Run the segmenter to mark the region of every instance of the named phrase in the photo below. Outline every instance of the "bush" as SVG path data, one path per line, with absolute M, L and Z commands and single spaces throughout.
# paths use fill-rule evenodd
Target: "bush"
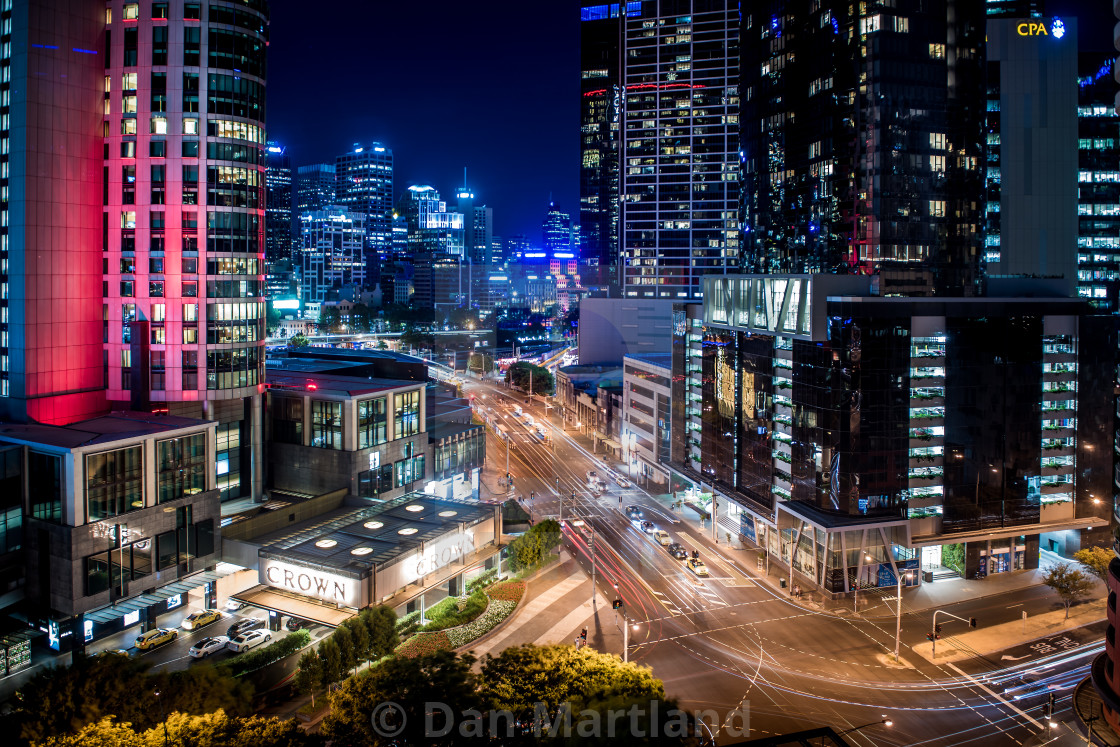
M 516 602 L 497 600 L 492 600 L 484 613 L 470 623 L 445 631 L 447 637 L 453 647 L 457 648 L 465 645 L 483 636 L 507 618 L 517 606 Z
M 238 677 L 250 672 L 258 670 L 293 654 L 311 643 L 310 633 L 305 629 L 290 633 L 276 642 L 250 651 L 240 655 L 220 665 L 223 669 L 227 669 L 232 676 Z
M 528 531 L 510 543 L 508 550 L 511 568 L 516 571 L 540 565 L 559 544 L 560 540 L 560 528 L 557 520 L 549 519 L 532 526 Z
M 396 624 L 396 633 L 401 639 L 406 639 L 419 630 L 420 626 L 420 622 L 419 611 L 415 611 L 404 616 L 399 619 Z
M 452 646 L 447 634 L 442 631 L 428 633 L 421 633 L 414 636 L 399 646 L 395 652 L 397 656 L 407 658 L 430 655 L 440 651 L 450 651 Z
M 491 599 L 501 601 L 510 601 L 516 604 L 520 601 L 526 590 L 526 583 L 523 581 L 506 581 L 494 585 L 487 590 L 487 594 Z
M 497 574 L 497 568 L 492 568 L 479 576 L 467 584 L 466 590 L 468 594 L 472 594 L 478 590 L 490 586 L 496 580 Z
M 466 598 L 464 606 L 460 611 L 458 607 L 459 598 L 449 597 L 434 606 L 429 616 L 430 622 L 420 630 L 427 631 L 437 631 L 459 626 L 472 621 L 484 612 L 487 606 L 487 598 L 485 593 L 481 588 Z

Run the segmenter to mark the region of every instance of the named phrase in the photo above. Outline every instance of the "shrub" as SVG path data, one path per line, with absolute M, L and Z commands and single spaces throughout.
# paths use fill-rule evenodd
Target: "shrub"
M 470 623 L 445 631 L 447 637 L 453 647 L 457 648 L 473 641 L 487 633 L 508 617 L 517 606 L 517 602 L 498 600 L 492 600 L 484 613 Z
M 492 568 L 479 576 L 475 579 L 468 583 L 466 589 L 469 595 L 480 589 L 490 586 L 496 580 L 497 574 L 497 568 Z
M 306 630 L 298 630 L 273 643 L 244 653 L 220 665 L 223 669 L 227 669 L 232 676 L 238 677 L 250 672 L 255 671 L 296 653 L 310 643 L 310 633 Z
M 459 626 L 472 621 L 484 612 L 487 606 L 487 598 L 485 593 L 481 588 L 466 598 L 463 608 L 459 609 L 457 604 L 459 598 L 449 597 L 432 608 L 434 613 L 430 615 L 430 622 L 421 629 L 425 631 L 437 631 Z M 451 604 L 444 605 L 444 601 Z M 440 608 L 437 614 L 436 609 Z
M 526 589 L 526 583 L 523 581 L 506 581 L 494 585 L 487 590 L 487 594 L 491 599 L 501 601 L 508 601 L 518 603 L 524 594 Z
M 408 658 L 431 655 L 439 651 L 448 651 L 453 648 L 446 633 L 442 631 L 428 633 L 419 633 L 403 643 L 396 650 L 397 656 Z

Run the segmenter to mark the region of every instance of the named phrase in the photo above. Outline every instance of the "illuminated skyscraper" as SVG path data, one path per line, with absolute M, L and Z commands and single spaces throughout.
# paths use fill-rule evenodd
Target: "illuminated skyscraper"
M 984 4 L 959 0 L 901 1 L 892 6 L 799 0 L 771 0 L 743 5 L 742 73 L 743 269 L 750 272 L 878 274 L 882 294 L 974 295 L 980 291 L 980 256 L 984 202 L 985 44 Z
M 266 185 L 266 262 L 271 263 L 291 258 L 293 246 L 292 241 L 293 221 L 292 212 L 292 171 L 289 157 L 285 148 L 270 140 L 267 146 L 265 159 L 266 163 L 265 181 Z
M 299 166 L 295 172 L 293 191 L 295 211 L 297 216 L 309 211 L 320 210 L 335 203 L 336 177 L 335 164 L 319 163 Z
M 555 203 L 551 203 L 542 223 L 542 239 L 545 250 L 549 252 L 567 252 L 571 250 L 572 229 L 570 216 L 556 208 Z
M 390 253 L 392 241 L 393 189 L 393 151 L 382 144 L 376 142 L 368 145 L 356 144 L 351 151 L 338 156 L 335 162 L 335 203 L 351 212 L 366 215 L 365 282 L 371 286 L 376 286 L 379 282 L 381 263 Z

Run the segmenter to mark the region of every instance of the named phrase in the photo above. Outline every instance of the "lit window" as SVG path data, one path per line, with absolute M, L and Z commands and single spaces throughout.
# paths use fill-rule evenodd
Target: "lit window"
M 945 200 L 929 200 L 929 213 L 930 217 L 945 217 Z
M 121 228 L 126 229 L 135 229 L 136 225 L 136 215 L 135 211 L 122 211 L 121 216 Z
M 136 120 L 132 118 L 123 118 L 121 121 L 121 135 L 136 135 Z
M 137 91 L 138 74 L 134 72 L 122 74 L 122 91 Z
M 152 304 L 152 322 L 164 322 L 166 317 L 166 305 L 161 303 Z
M 152 117 L 150 129 L 151 134 L 167 134 L 168 130 L 168 120 L 164 117 Z
M 130 20 L 138 20 L 139 16 L 139 3 L 126 3 L 123 7 L 122 18 L 127 21 Z
M 185 118 L 183 120 L 183 135 L 198 135 L 198 118 Z

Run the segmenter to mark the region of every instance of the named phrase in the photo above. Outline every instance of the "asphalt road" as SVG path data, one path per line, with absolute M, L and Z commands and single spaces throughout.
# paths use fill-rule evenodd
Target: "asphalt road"
M 582 518 L 584 526 L 566 529 L 568 547 L 590 572 L 590 536 L 594 534 L 598 584 L 604 598 L 622 597 L 627 617 L 639 626 L 631 637 L 631 659 L 650 666 L 684 708 L 714 711 L 722 726 L 736 725 L 749 713 L 750 738 L 828 725 L 841 730 L 872 724 L 845 737 L 858 745 L 1024 745 L 1045 731 L 1044 708 L 1049 692 L 1057 694 L 1057 718 L 1066 717 L 1073 685 L 1087 675 L 1089 664 L 1101 645 L 1101 629 L 1085 629 L 1040 643 L 1013 646 L 1006 651 L 953 664 L 930 664 L 909 648 L 925 641 L 931 613 L 902 612 L 901 655 L 906 666 L 894 666 L 895 622 L 893 589 L 861 592 L 861 617 L 842 617 L 797 606 L 757 579 L 758 569 L 742 567 L 743 556 L 714 545 L 708 534 L 636 488 L 622 489 L 609 479 L 602 461 L 565 435 L 555 411 L 496 385 L 471 381 L 465 388 L 476 395 L 476 411 L 510 435 L 509 466 L 516 494 L 535 517 L 563 515 L 565 519 Z M 955 615 L 993 625 L 1056 609 L 1052 593 L 1038 587 L 1019 592 L 971 599 L 943 608 Z M 638 504 L 650 519 L 689 549 L 698 549 L 712 574 L 697 579 L 623 515 L 623 507 Z M 504 475 L 507 446 L 490 431 L 487 471 Z M 515 405 L 547 425 L 552 438 L 544 443 L 512 413 Z M 586 472 L 593 469 L 608 481 L 608 491 L 597 497 L 588 490 Z M 943 636 L 965 631 L 964 623 L 948 621 Z M 885 715 L 894 722 L 890 729 L 879 722 Z

